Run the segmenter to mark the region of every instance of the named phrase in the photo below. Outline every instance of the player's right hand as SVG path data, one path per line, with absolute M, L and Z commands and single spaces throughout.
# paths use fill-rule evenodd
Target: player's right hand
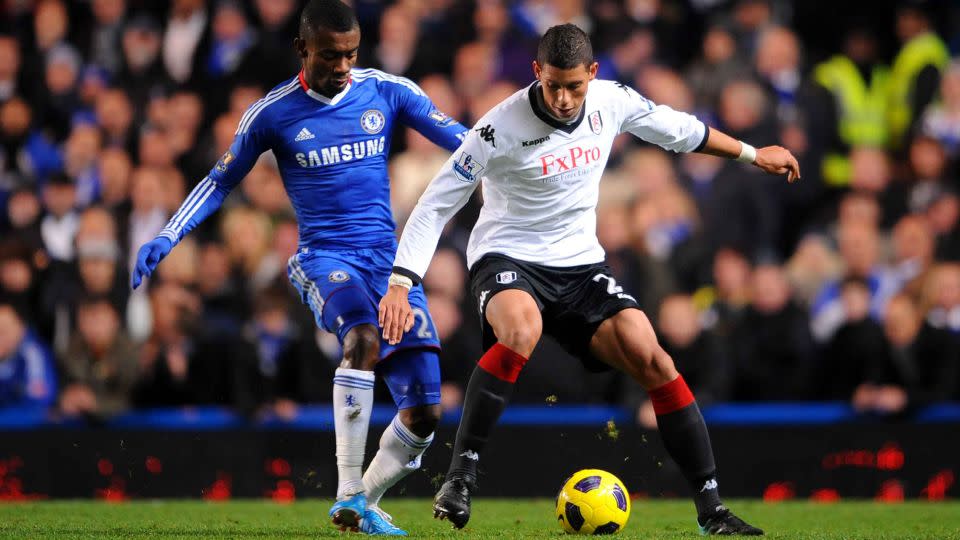
M 414 316 L 408 300 L 409 290 L 403 286 L 395 285 L 390 285 L 386 294 L 381 300 L 379 307 L 379 323 L 383 331 L 383 338 L 391 345 L 397 345 L 401 340 L 404 333 L 412 329 L 414 322 Z
M 140 285 L 143 279 L 150 277 L 161 260 L 172 250 L 173 246 L 169 239 L 162 237 L 158 237 L 143 245 L 138 251 L 136 264 L 132 271 L 131 280 L 131 285 L 134 290 Z
M 800 171 L 798 161 L 789 150 L 779 146 L 767 146 L 756 150 L 757 154 L 754 165 L 768 173 L 773 174 L 786 174 L 788 182 L 793 182 L 800 179 Z

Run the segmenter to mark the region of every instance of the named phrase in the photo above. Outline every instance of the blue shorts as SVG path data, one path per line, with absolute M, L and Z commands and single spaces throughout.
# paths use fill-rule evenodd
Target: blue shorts
M 399 350 L 376 366 L 376 374 L 384 381 L 392 396 L 398 409 L 404 409 L 424 405 L 434 405 L 440 403 L 440 378 L 439 357 L 436 350 L 420 349 Z
M 364 249 L 341 251 L 325 251 L 302 248 L 288 261 L 288 277 L 300 294 L 302 301 L 310 307 L 320 328 L 337 335 L 341 343 L 349 330 L 361 324 L 371 324 L 379 330 L 378 312 L 380 300 L 386 291 L 388 278 L 392 270 L 394 249 Z M 436 329 L 428 311 L 425 295 L 421 284 L 410 290 L 409 302 L 414 314 L 414 326 L 396 346 L 380 340 L 380 358 L 384 360 L 378 368 L 400 408 L 423 404 L 439 403 L 439 365 L 436 352 L 441 348 Z M 414 349 L 432 349 L 421 354 Z

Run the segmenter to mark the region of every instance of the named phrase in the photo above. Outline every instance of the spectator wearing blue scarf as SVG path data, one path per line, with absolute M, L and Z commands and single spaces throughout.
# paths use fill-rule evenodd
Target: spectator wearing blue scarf
M 49 349 L 24 323 L 10 304 L 0 303 L 0 408 L 16 407 L 21 408 L 46 408 L 54 402 L 57 393 L 53 356 Z
M 218 4 L 214 16 L 212 26 L 212 40 L 209 54 L 206 65 L 208 74 L 213 78 L 220 78 L 231 75 L 237 69 L 247 52 L 256 43 L 256 33 L 251 29 L 240 5 L 231 1 L 225 1 Z

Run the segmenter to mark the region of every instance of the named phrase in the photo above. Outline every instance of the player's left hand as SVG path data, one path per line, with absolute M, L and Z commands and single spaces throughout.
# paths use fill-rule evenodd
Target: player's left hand
M 800 179 L 800 172 L 799 165 L 796 159 L 789 150 L 779 146 L 769 146 L 757 149 L 757 154 L 754 165 L 768 173 L 775 174 L 787 174 L 787 178 L 788 182 L 793 182 Z
M 398 285 L 390 285 L 386 294 L 381 300 L 379 307 L 379 323 L 383 331 L 383 338 L 391 345 L 397 345 L 402 338 L 404 333 L 412 329 L 414 322 L 414 316 L 408 300 L 409 289 Z
M 131 273 L 131 286 L 134 290 L 140 285 L 143 279 L 149 278 L 156 269 L 159 263 L 169 254 L 174 245 L 166 237 L 158 237 L 142 245 L 138 252 L 136 264 Z

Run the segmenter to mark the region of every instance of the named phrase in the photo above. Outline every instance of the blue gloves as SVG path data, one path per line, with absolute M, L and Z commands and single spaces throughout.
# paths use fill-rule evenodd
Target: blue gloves
M 173 246 L 170 240 L 164 237 L 158 237 L 143 245 L 138 251 L 136 264 L 131 276 L 131 285 L 134 290 L 139 286 L 144 278 L 150 277 L 159 263 L 172 250 Z

